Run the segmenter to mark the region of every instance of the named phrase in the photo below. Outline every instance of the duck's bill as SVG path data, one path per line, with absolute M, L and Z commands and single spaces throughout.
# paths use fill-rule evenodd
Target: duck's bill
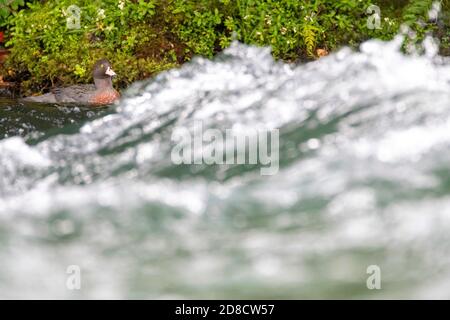
M 110 67 L 108 67 L 105 73 L 107 75 L 111 77 L 113 77 L 117 75 Z

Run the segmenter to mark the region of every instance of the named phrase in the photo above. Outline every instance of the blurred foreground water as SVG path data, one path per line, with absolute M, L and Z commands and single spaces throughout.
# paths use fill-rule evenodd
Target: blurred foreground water
M 298 66 L 290 66 L 273 60 L 268 49 L 249 47 L 236 43 L 213 61 L 200 59 L 130 88 L 119 105 L 108 110 L 53 106 L 24 105 L 9 101 L 0 101 L 0 278 L 0 298 L 420 298 L 450 298 L 450 63 L 432 53 L 422 56 L 404 56 L 399 51 L 399 39 L 388 43 L 372 41 L 363 44 L 359 53 L 344 49 L 318 61 Z M 227 129 L 252 128 L 280 130 L 280 170 L 276 176 L 261 176 L 259 166 L 219 165 L 176 165 L 171 162 L 172 134 L 179 127 L 192 128 L 200 120 L 205 128 Z M 67 269 L 71 264 L 81 267 L 82 289 L 73 291 L 66 289 Z M 366 270 L 371 264 L 381 267 L 382 290 L 367 290 Z

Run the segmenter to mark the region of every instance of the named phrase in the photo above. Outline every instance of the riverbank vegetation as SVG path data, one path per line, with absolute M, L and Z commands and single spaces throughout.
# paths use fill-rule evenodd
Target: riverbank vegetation
M 428 14 L 433 5 L 433 0 L 388 1 L 352 0 L 312 0 L 306 1 L 290 0 L 90 0 L 31 1 L 18 0 L 0 0 L 0 28 L 4 31 L 10 54 L 1 69 L 2 76 L 10 81 L 20 82 L 23 94 L 44 91 L 55 85 L 92 82 L 90 69 L 97 58 L 105 57 L 111 60 L 118 75 L 117 84 L 123 87 L 134 81 L 145 78 L 188 61 L 195 55 L 212 57 L 225 48 L 235 39 L 251 45 L 271 46 L 275 58 L 291 62 L 315 59 L 322 53 L 334 50 L 344 45 L 355 47 L 361 42 L 370 38 L 391 39 L 398 33 L 401 25 L 406 24 L 411 27 L 409 47 L 413 46 L 428 34 L 433 34 L 441 40 L 441 54 L 449 54 L 449 15 L 450 7 L 449 0 L 441 1 L 442 12 L 439 19 L 429 19 Z M 380 10 L 380 20 L 375 16 L 377 12 L 376 4 Z

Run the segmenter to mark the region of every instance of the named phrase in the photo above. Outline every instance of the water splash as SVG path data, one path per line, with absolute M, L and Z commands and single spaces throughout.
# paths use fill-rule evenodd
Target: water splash
M 20 138 L 0 140 L 1 181 L 0 186 L 0 297 L 22 297 L 25 291 L 31 296 L 45 297 L 236 298 L 369 297 L 373 293 L 365 289 L 365 269 L 371 264 L 381 265 L 385 286 L 379 297 L 448 297 L 447 291 L 431 290 L 438 280 L 450 281 L 448 272 L 449 182 L 450 64 L 436 55 L 430 43 L 429 55 L 405 57 L 399 50 L 402 39 L 398 38 L 391 42 L 370 41 L 363 44 L 359 52 L 344 49 L 312 63 L 296 66 L 275 62 L 266 48 L 247 47 L 236 42 L 214 61 L 198 58 L 189 64 L 133 86 L 113 113 L 88 122 L 74 133 L 53 135 L 34 145 L 28 145 Z M 223 131 L 235 127 L 280 128 L 280 173 L 272 177 L 260 177 L 258 166 L 176 166 L 170 161 L 171 133 L 181 126 L 192 129 L 196 121 L 202 121 L 205 127 Z M 65 287 L 65 267 L 78 263 L 87 274 L 82 292 L 70 292 Z

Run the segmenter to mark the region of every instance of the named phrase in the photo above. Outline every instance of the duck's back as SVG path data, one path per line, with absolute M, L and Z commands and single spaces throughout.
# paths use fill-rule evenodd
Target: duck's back
M 40 96 L 28 97 L 22 100 L 29 102 L 48 103 L 64 103 L 89 104 L 93 96 L 96 91 L 95 85 L 74 85 L 69 87 L 63 88 L 55 88 L 49 93 Z
M 75 85 L 70 87 L 64 88 L 55 88 L 54 93 L 57 102 L 62 103 L 84 103 L 88 104 L 96 91 L 95 85 Z

